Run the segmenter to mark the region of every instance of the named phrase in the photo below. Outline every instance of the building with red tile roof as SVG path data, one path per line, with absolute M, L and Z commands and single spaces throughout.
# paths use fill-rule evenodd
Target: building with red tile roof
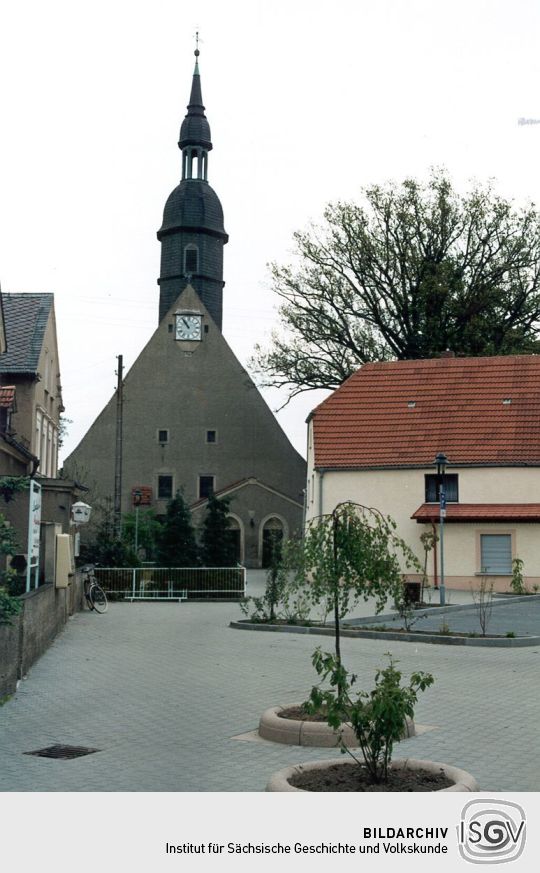
M 449 459 L 445 477 L 447 535 L 445 541 L 447 583 L 461 588 L 477 584 L 479 576 L 485 569 L 499 591 L 508 588 L 514 557 L 523 558 L 529 584 L 540 583 L 540 543 L 537 547 L 540 519 L 540 355 L 467 358 L 443 357 L 436 359 L 365 364 L 310 414 L 309 420 L 307 519 L 329 512 L 343 499 L 376 507 L 397 521 L 399 532 L 424 561 L 420 535 L 429 526 L 438 527 L 440 488 L 434 464 L 436 455 L 442 453 Z M 435 566 L 430 575 L 436 581 Z

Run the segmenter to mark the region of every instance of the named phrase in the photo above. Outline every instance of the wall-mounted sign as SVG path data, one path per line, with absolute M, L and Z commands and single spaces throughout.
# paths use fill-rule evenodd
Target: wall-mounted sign
M 150 506 L 152 503 L 152 488 L 149 486 L 136 486 L 131 489 L 132 503 L 133 506 Z
M 34 588 L 38 588 L 39 574 L 40 538 L 41 522 L 41 486 L 35 479 L 31 479 L 30 483 L 29 504 L 28 541 L 28 552 L 27 581 L 26 590 L 30 592 L 32 585 L 32 576 L 34 576 Z

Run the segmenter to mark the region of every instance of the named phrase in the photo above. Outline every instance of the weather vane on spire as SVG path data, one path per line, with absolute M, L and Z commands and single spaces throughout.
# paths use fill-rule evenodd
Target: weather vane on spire
M 197 30 L 195 34 L 196 46 L 194 53 L 197 58 L 200 54 L 199 47 L 199 31 Z

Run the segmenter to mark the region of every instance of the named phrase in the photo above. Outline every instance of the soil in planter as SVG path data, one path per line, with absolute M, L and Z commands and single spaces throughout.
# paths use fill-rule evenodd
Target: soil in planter
M 312 714 L 306 714 L 302 706 L 293 706 L 282 710 L 277 713 L 278 717 L 286 719 L 298 720 L 312 722 L 327 722 L 327 717 L 325 712 L 323 709 L 319 712 Z
M 416 770 L 398 769 L 389 771 L 387 783 L 375 784 L 371 783 L 365 768 L 356 764 L 352 763 L 348 765 L 337 765 L 318 770 L 312 770 L 296 774 L 289 779 L 289 783 L 294 787 L 307 791 L 324 792 L 428 792 L 437 791 L 450 787 L 455 784 L 442 773 L 437 774 L 424 770 Z

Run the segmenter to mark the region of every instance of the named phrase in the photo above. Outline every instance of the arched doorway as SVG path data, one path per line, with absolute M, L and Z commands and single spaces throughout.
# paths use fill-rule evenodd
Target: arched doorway
M 284 523 L 278 516 L 272 516 L 264 522 L 262 530 L 262 567 L 266 568 L 270 566 L 272 562 L 273 553 L 281 554 L 281 550 L 284 537 Z

